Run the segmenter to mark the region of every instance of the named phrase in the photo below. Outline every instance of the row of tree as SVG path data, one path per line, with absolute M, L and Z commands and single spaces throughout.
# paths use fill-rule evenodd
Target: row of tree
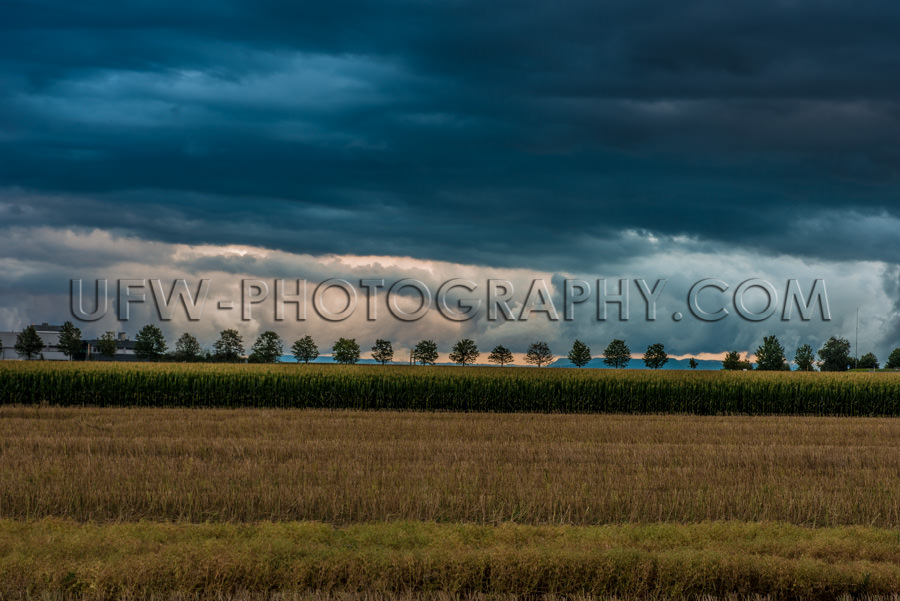
M 204 353 L 197 339 L 191 333 L 185 333 L 178 339 L 173 353 L 167 353 L 168 348 L 162 331 L 157 326 L 147 325 L 140 330 L 135 339 L 134 352 L 138 359 L 156 361 L 168 358 L 179 361 L 193 361 L 210 360 L 232 362 L 243 358 L 244 341 L 236 329 L 222 331 L 211 352 Z M 267 363 L 276 362 L 283 353 L 283 342 L 276 332 L 266 331 L 261 334 L 253 344 L 248 360 L 252 362 Z M 337 363 L 352 364 L 360 360 L 361 349 L 354 339 L 340 338 L 332 347 L 332 357 Z M 65 323 L 61 332 L 58 346 L 64 354 L 72 358 L 82 351 L 81 332 L 70 322 Z M 17 337 L 16 351 L 29 359 L 39 355 L 44 343 L 31 325 Z M 450 360 L 463 366 L 474 363 L 480 355 L 475 342 L 468 338 L 457 341 L 450 353 Z M 631 359 L 630 350 L 623 340 L 616 339 L 604 350 L 604 362 L 614 368 L 624 368 Z M 319 357 L 319 350 L 313 339 L 307 335 L 295 341 L 290 350 L 298 362 L 307 363 Z M 412 350 L 412 361 L 426 365 L 435 363 L 438 358 L 437 344 L 432 340 L 421 340 Z M 546 342 L 540 341 L 530 345 L 525 356 L 525 362 L 541 367 L 551 362 L 554 356 Z M 649 346 L 644 356 L 645 365 L 654 369 L 663 367 L 669 359 L 662 344 L 657 343 Z M 591 349 L 580 340 L 576 340 L 567 357 L 575 366 L 582 367 L 592 359 Z M 371 350 L 373 359 L 383 364 L 393 361 L 394 352 L 390 340 L 378 339 Z M 108 357 L 114 356 L 118 345 L 113 332 L 106 332 L 97 342 L 97 352 Z M 488 361 L 502 366 L 512 363 L 514 358 L 510 349 L 499 344 L 488 354 Z
M 245 349 L 242 337 L 236 329 L 222 330 L 211 351 L 204 351 L 196 337 L 186 331 L 179 338 L 170 353 L 163 332 L 156 326 L 147 324 L 135 337 L 134 352 L 137 358 L 144 360 L 207 361 L 235 362 L 243 359 Z M 877 369 L 879 364 L 875 354 L 867 353 L 857 361 L 850 355 L 850 343 L 846 339 L 831 337 L 818 351 L 818 362 L 810 345 L 805 344 L 797 349 L 793 361 L 801 371 L 812 371 L 817 367 L 823 371 L 843 371 L 854 367 Z M 775 335 L 765 337 L 755 354 L 757 370 L 790 370 L 785 349 Z M 248 361 L 256 363 L 275 363 L 284 352 L 284 342 L 275 331 L 264 331 L 251 346 Z M 16 336 L 15 351 L 29 360 L 40 356 L 44 348 L 43 340 L 32 325 Z M 70 322 L 65 322 L 60 332 L 58 349 L 72 359 L 82 353 L 81 331 Z M 604 364 L 614 368 L 625 368 L 632 359 L 630 350 L 624 340 L 614 339 L 602 352 Z M 339 338 L 332 346 L 332 359 L 338 363 L 353 364 L 360 360 L 361 348 L 355 339 Z M 473 340 L 465 338 L 454 344 L 449 355 L 450 361 L 464 366 L 473 364 L 481 354 Z M 308 363 L 319 357 L 319 349 L 311 336 L 306 335 L 292 343 L 291 353 L 298 362 Z M 437 344 L 431 339 L 418 342 L 412 349 L 411 362 L 432 366 L 438 359 Z M 551 362 L 555 357 L 545 341 L 530 344 L 524 358 L 527 363 L 540 367 Z M 647 368 L 661 369 L 669 360 L 663 344 L 655 343 L 648 346 L 642 358 Z M 592 360 L 591 347 L 576 339 L 566 358 L 574 365 L 582 368 Z M 371 350 L 373 359 L 383 364 L 391 362 L 394 356 L 391 340 L 377 339 Z M 755 367 L 737 351 L 729 351 L 722 363 L 724 370 L 751 370 Z M 510 348 L 497 344 L 487 356 L 488 362 L 502 366 L 512 363 L 514 358 Z M 97 352 L 110 358 L 115 355 L 118 343 L 113 332 L 105 332 L 97 342 Z M 900 347 L 891 353 L 886 368 L 900 368 Z M 693 370 L 699 365 L 692 357 L 688 364 Z
M 822 371 L 845 371 L 849 369 L 879 369 L 879 361 L 874 353 L 867 353 L 857 359 L 850 355 L 851 346 L 848 340 L 831 336 L 816 353 L 809 344 L 804 344 L 796 350 L 793 361 L 801 371 L 812 371 L 817 367 Z M 786 371 L 791 369 L 785 349 L 775 335 L 764 337 L 763 344 L 756 349 L 756 369 L 766 371 Z M 723 361 L 723 368 L 733 370 L 753 369 L 753 365 L 747 360 L 742 360 L 738 351 L 729 351 Z M 900 368 L 900 348 L 892 350 L 886 365 L 887 368 Z M 816 354 L 820 360 L 816 362 Z
M 211 352 L 203 350 L 198 340 L 190 333 L 184 332 L 176 342 L 174 351 L 170 353 L 163 332 L 156 326 L 148 324 L 139 331 L 134 340 L 134 353 L 137 358 L 150 361 L 169 359 L 179 361 L 213 361 L 234 362 L 243 359 L 245 349 L 242 337 L 236 329 L 227 329 L 221 332 Z M 256 363 L 275 363 L 284 352 L 284 342 L 275 331 L 265 331 L 255 340 L 247 360 Z M 28 359 L 39 357 L 45 347 L 43 341 L 33 326 L 29 326 L 17 336 L 15 351 Z M 60 332 L 58 347 L 66 356 L 73 358 L 81 354 L 83 349 L 80 329 L 66 321 Z M 346 365 L 359 362 L 361 349 L 355 339 L 339 338 L 332 346 L 332 360 Z M 456 342 L 450 353 L 450 360 L 464 366 L 474 363 L 481 354 L 473 340 L 467 338 Z M 292 343 L 291 352 L 298 362 L 308 363 L 319 357 L 319 349 L 311 336 L 307 335 Z M 614 340 L 603 353 L 606 364 L 615 367 L 625 367 L 631 359 L 630 351 L 622 340 Z M 413 347 L 411 361 L 425 365 L 433 365 L 438 359 L 437 344 L 432 340 L 422 340 Z M 526 362 L 540 367 L 551 362 L 554 356 L 546 342 L 540 341 L 530 345 L 525 356 Z M 378 338 L 371 350 L 373 359 L 383 364 L 393 361 L 394 353 L 391 341 Z M 569 360 L 579 368 L 591 361 L 591 349 L 580 340 L 576 340 L 568 356 Z M 649 367 L 660 368 L 669 360 L 661 343 L 649 346 L 644 358 Z M 118 343 L 113 332 L 105 332 L 96 343 L 96 352 L 110 358 L 115 355 Z M 506 346 L 498 345 L 488 354 L 488 361 L 503 366 L 513 362 L 513 354 Z

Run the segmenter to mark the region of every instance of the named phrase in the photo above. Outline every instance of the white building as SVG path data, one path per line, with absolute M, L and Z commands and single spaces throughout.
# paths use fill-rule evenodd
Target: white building
M 98 352 L 98 339 L 82 339 L 82 353 L 77 357 L 80 359 L 87 358 L 100 361 L 113 359 L 117 361 L 133 361 L 137 359 L 134 351 L 135 341 L 129 339 L 125 332 L 119 332 L 116 337 L 116 352 L 113 358 L 105 357 Z M 44 343 L 44 348 L 39 358 L 46 360 L 69 360 L 58 347 L 60 333 L 63 327 L 46 323 L 32 325 Z M 12 360 L 25 359 L 15 352 L 14 346 L 20 332 L 0 332 L 0 360 Z
M 46 360 L 69 360 L 58 348 L 59 338 L 61 326 L 51 325 L 45 322 L 41 324 L 32 324 L 44 343 L 44 348 L 41 354 L 42 358 Z M 0 332 L 0 359 L 23 359 L 16 352 L 14 348 L 19 332 Z
M 134 349 L 135 345 L 135 341 L 129 339 L 125 332 L 118 332 L 116 339 L 116 348 L 115 355 L 112 359 L 119 361 L 133 361 L 137 359 Z M 99 353 L 98 347 L 99 339 L 90 339 L 88 340 L 83 340 L 83 351 L 90 360 L 110 360 L 110 358 L 106 357 Z

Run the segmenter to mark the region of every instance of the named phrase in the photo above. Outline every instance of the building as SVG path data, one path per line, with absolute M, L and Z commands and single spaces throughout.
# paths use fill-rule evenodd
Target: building
M 70 360 L 58 347 L 60 334 L 62 326 L 49 324 L 45 322 L 41 324 L 32 324 L 44 343 L 44 348 L 40 357 L 45 360 Z M 116 339 L 116 353 L 113 359 L 117 361 L 133 361 L 137 359 L 134 352 L 135 341 L 130 340 L 125 332 L 119 332 Z M 15 350 L 16 339 L 20 332 L 0 332 L 0 360 L 14 360 L 23 359 Z M 82 340 L 82 353 L 75 359 L 111 360 L 97 352 L 97 339 L 91 340 Z
M 32 324 L 38 334 L 44 343 L 44 348 L 41 354 L 43 359 L 48 360 L 69 360 L 58 348 L 59 337 L 62 326 L 52 325 L 45 322 L 41 324 Z M 0 359 L 22 359 L 14 349 L 17 337 L 20 332 L 0 332 Z
M 91 360 L 96 360 L 105 361 L 109 360 L 122 361 L 134 361 L 138 360 L 134 350 L 135 346 L 135 341 L 129 339 L 125 332 L 118 332 L 116 339 L 116 354 L 111 358 L 103 355 L 99 352 L 98 347 L 99 339 L 83 340 L 82 345 L 83 358 L 88 358 Z

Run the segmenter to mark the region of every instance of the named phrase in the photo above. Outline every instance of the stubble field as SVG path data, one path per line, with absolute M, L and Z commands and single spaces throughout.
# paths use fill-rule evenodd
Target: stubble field
M 889 595 L 900 589 L 900 419 L 866 418 L 379 412 L 277 409 L 130 409 L 0 406 L 0 598 L 58 595 L 91 598 L 194 596 L 349 595 L 571 595 L 629 598 L 763 593 L 780 598 L 836 598 L 842 595 Z

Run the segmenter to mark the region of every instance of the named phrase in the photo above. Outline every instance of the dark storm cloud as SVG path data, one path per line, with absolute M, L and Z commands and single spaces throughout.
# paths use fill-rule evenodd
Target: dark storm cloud
M 900 265 L 894 265 L 887 268 L 884 274 L 884 288 L 888 299 L 893 302 L 892 306 L 886 307 L 886 311 L 882 310 L 877 314 L 886 314 L 887 318 L 881 331 L 882 337 L 879 341 L 887 350 L 891 350 L 895 348 L 900 348 Z
M 502 2 L 344 2 L 323 3 L 241 2 L 8 3 L 0 30 L 0 184 L 7 207 L 28 205 L 31 210 L 3 212 L 6 225 L 52 224 L 97 227 L 173 242 L 246 243 L 304 253 L 396 254 L 485 264 L 583 268 L 601 256 L 641 253 L 641 248 L 607 244 L 626 229 L 733 244 L 750 250 L 830 258 L 900 260 L 893 230 L 900 215 L 897 138 L 900 133 L 900 10 L 895 3 L 803 2 Z

